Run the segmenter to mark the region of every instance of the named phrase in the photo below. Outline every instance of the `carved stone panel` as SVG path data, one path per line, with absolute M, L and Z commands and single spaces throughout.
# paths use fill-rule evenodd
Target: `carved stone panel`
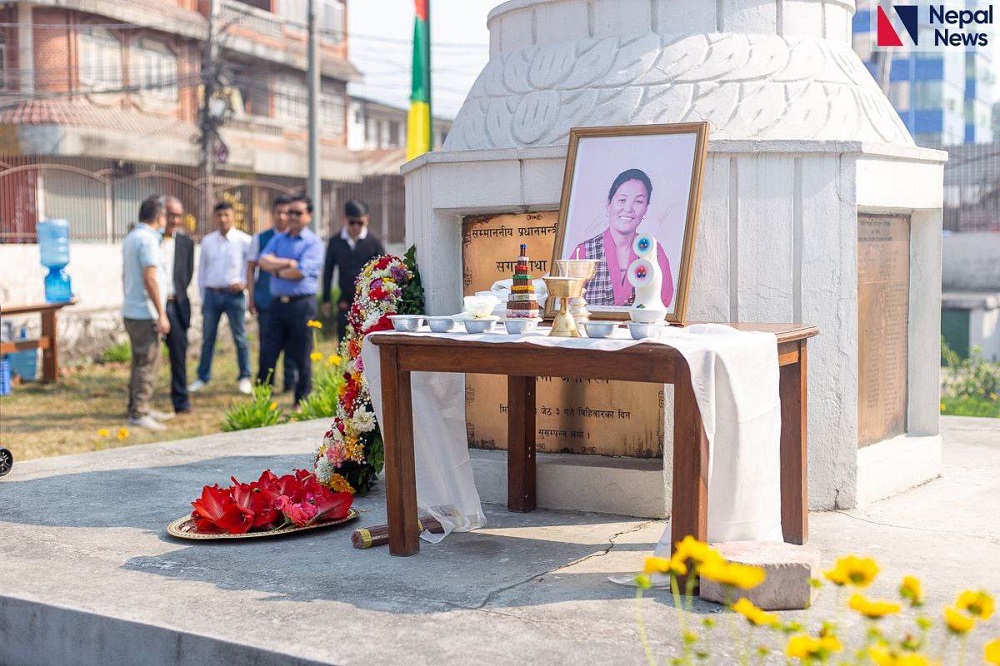
M 910 223 L 908 216 L 861 214 L 858 220 L 858 326 L 859 341 L 858 376 L 859 385 L 858 404 L 858 434 L 860 448 L 906 432 L 908 354 Z
M 663 387 L 647 384 L 548 377 L 539 377 L 537 387 L 536 447 L 540 451 L 653 458 L 661 456 L 664 431 L 663 406 Z M 463 264 L 463 293 L 467 295 L 489 289 L 495 281 L 511 278 L 520 243 L 527 243 L 531 274 L 536 278 L 548 272 L 555 235 L 557 212 L 549 212 L 465 218 L 462 230 Z M 507 423 L 506 378 L 471 374 L 466 377 L 466 421 L 470 447 L 506 449 Z

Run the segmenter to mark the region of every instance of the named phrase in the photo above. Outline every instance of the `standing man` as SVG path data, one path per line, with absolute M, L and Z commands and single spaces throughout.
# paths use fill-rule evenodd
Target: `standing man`
M 190 404 L 187 384 L 186 357 L 191 316 L 191 307 L 187 292 L 194 272 L 194 241 L 182 231 L 184 211 L 181 201 L 175 197 L 169 196 L 165 198 L 166 226 L 161 247 L 166 288 L 166 312 L 170 326 L 166 339 L 171 373 L 171 398 L 175 414 L 190 412 Z
M 258 316 L 259 354 L 258 360 L 259 368 L 263 361 L 264 335 L 270 313 L 272 299 L 270 288 L 271 274 L 257 270 L 261 252 L 275 235 L 286 231 L 288 222 L 288 209 L 292 199 L 289 195 L 280 195 L 274 200 L 271 211 L 272 227 L 254 236 L 251 242 L 249 258 L 247 264 L 247 281 L 249 300 L 249 312 Z M 294 361 L 286 354 L 284 360 L 284 379 L 282 392 L 292 391 L 297 381 L 297 369 Z
M 348 314 L 355 296 L 355 282 L 365 264 L 374 258 L 386 253 L 378 238 L 368 232 L 369 208 L 365 203 L 357 200 L 349 200 L 345 205 L 345 220 L 339 235 L 331 237 L 327 247 L 324 267 L 322 300 L 324 316 L 329 316 L 331 308 L 331 283 L 335 266 L 339 269 L 339 283 L 340 293 L 337 308 L 338 339 L 342 341 L 346 333 Z
M 165 309 L 165 285 L 160 254 L 160 243 L 166 219 L 164 201 L 161 196 L 151 196 L 141 203 L 138 217 L 139 221 L 128 234 L 123 245 L 123 278 L 124 296 L 122 312 L 125 326 L 131 345 L 131 372 L 129 386 L 128 425 L 160 431 L 165 429 L 161 422 L 174 416 L 152 410 L 150 405 L 157 377 L 162 336 L 170 333 L 170 325 Z
M 223 313 L 227 317 L 237 351 L 238 371 L 238 385 L 241 393 L 249 394 L 253 391 L 250 376 L 249 347 L 245 330 L 246 290 L 245 275 L 246 265 L 251 239 L 249 235 L 234 227 L 235 217 L 232 205 L 223 202 L 216 205 L 213 212 L 217 230 L 202 238 L 198 274 L 198 284 L 202 294 L 203 326 L 203 341 L 196 379 L 188 388 L 190 392 L 200 391 L 209 383 L 211 376 L 211 367 L 219 322 Z
M 264 346 L 258 381 L 274 383 L 273 371 L 279 354 L 284 351 L 286 360 L 291 359 L 295 362 L 299 374 L 294 393 L 294 408 L 298 410 L 301 400 L 311 392 L 311 355 L 313 342 L 312 331 L 306 324 L 316 316 L 316 297 L 323 258 L 323 243 L 308 227 L 312 217 L 312 202 L 305 194 L 293 197 L 289 205 L 287 231 L 274 236 L 262 252 L 259 261 L 260 269 L 272 275 L 270 286 L 273 298 L 264 338 Z

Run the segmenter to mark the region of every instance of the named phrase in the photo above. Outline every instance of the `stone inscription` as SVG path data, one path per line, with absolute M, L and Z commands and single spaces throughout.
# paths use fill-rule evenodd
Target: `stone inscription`
M 663 387 L 649 384 L 540 376 L 537 383 L 536 410 L 536 446 L 538 451 L 638 457 L 661 457 L 664 431 L 663 406 Z M 557 212 L 548 212 L 466 218 L 463 222 L 463 291 L 465 295 L 488 290 L 495 281 L 511 278 L 520 243 L 527 243 L 531 274 L 536 279 L 548 272 L 555 238 Z M 507 401 L 506 378 L 488 375 L 470 375 L 466 377 L 466 417 L 469 442 L 471 447 L 505 449 L 507 433 Z
M 910 222 L 907 216 L 860 215 L 858 223 L 859 405 L 859 447 L 865 446 L 904 433 L 906 428 L 907 394 L 907 377 Z

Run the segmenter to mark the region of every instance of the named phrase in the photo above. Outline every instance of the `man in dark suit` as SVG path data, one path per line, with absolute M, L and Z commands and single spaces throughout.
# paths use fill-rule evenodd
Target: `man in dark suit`
M 322 288 L 323 314 L 329 316 L 331 309 L 331 285 L 335 266 L 339 271 L 338 283 L 340 290 L 337 308 L 338 339 L 342 341 L 346 333 L 348 313 L 355 297 L 355 282 L 365 264 L 373 258 L 383 255 L 385 251 L 379 239 L 369 232 L 369 208 L 365 203 L 357 200 L 350 200 L 345 205 L 345 221 L 340 233 L 330 238 L 326 253 Z
M 165 205 L 166 211 L 166 225 L 161 250 L 167 293 L 166 312 L 170 325 L 170 330 L 165 339 L 168 350 L 171 373 L 171 398 L 175 413 L 190 412 L 186 366 L 186 357 L 191 316 L 191 306 L 188 296 L 188 290 L 194 272 L 194 241 L 182 232 L 184 213 L 182 202 L 173 197 L 167 197 Z

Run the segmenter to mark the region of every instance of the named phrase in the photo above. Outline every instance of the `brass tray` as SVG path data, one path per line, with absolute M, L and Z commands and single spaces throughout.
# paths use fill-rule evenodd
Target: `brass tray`
M 355 508 L 350 508 L 347 516 L 341 519 L 321 522 L 299 527 L 293 525 L 267 531 L 255 532 L 248 532 L 240 534 L 218 533 L 201 533 L 197 532 L 194 521 L 189 514 L 170 523 L 167 528 L 167 533 L 174 537 L 187 540 L 223 540 L 256 538 L 277 536 L 291 534 L 309 530 L 337 526 L 355 520 L 359 514 Z

